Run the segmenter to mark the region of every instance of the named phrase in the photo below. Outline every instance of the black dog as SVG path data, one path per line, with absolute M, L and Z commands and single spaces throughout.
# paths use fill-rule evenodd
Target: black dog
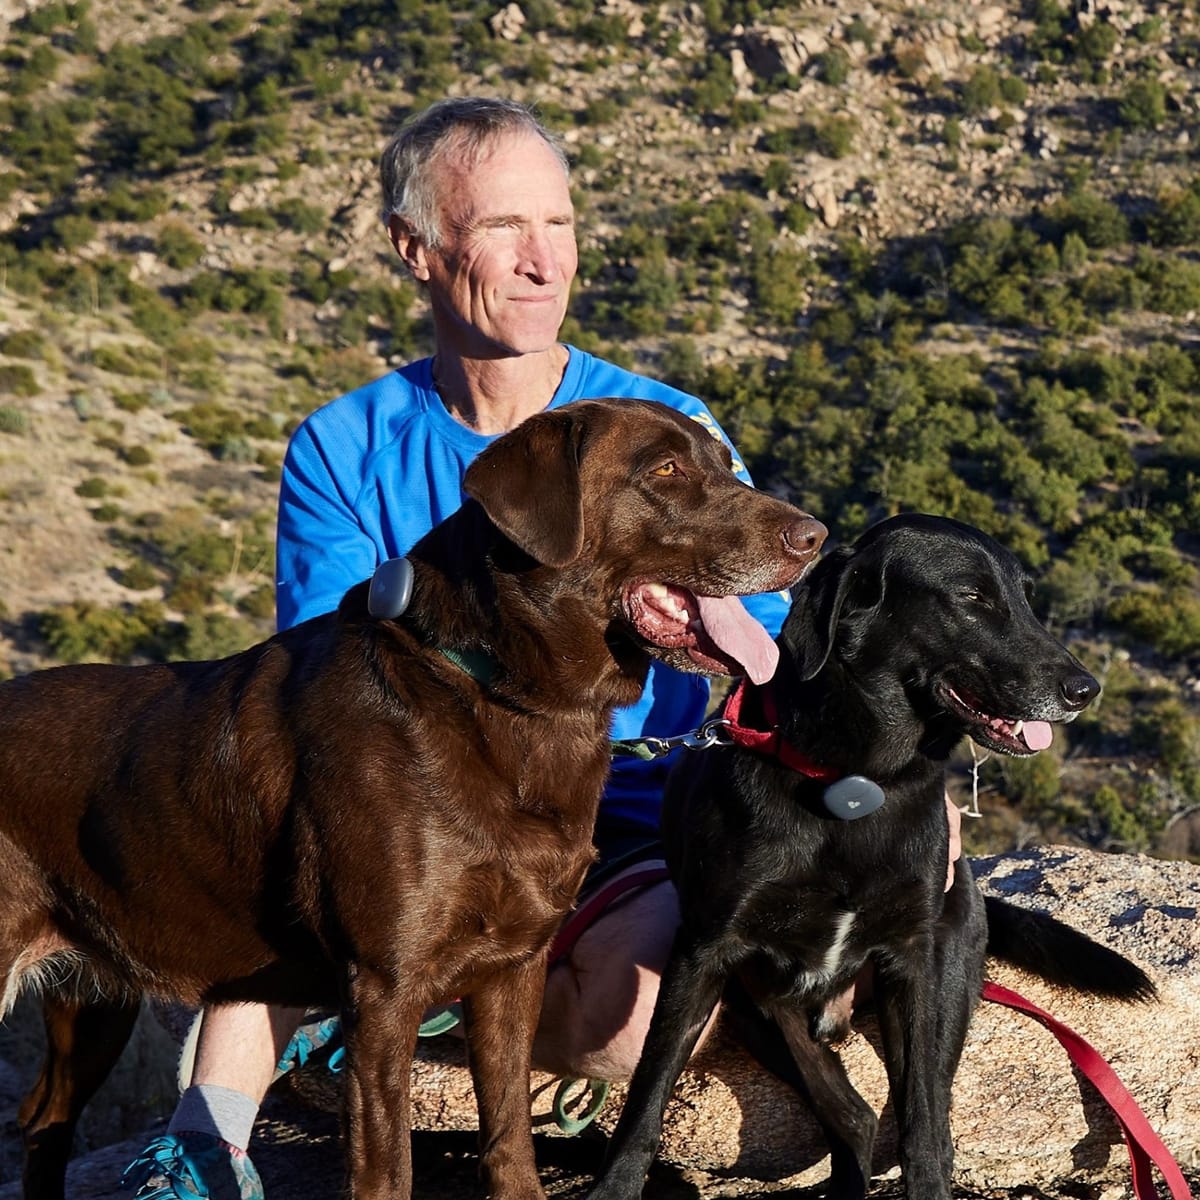
M 782 658 L 773 683 L 736 692 L 725 716 L 740 704 L 732 745 L 689 757 L 672 776 L 664 809 L 663 842 L 681 901 L 682 923 L 605 1171 L 590 1200 L 639 1197 L 672 1088 L 724 988 L 736 1031 L 761 1060 L 808 1098 L 831 1146 L 830 1197 L 865 1197 L 877 1117 L 851 1084 L 829 1043 L 844 1035 L 847 1014 L 834 1003 L 870 963 L 909 1200 L 949 1200 L 953 1151 L 949 1122 L 951 1085 L 981 986 L 987 950 L 1060 983 L 1126 999 L 1151 997 L 1154 985 L 1128 961 L 1051 919 L 980 897 L 965 860 L 957 863 L 953 888 L 943 893 L 949 840 L 943 795 L 946 758 L 965 733 L 987 749 L 1022 757 L 1050 744 L 1050 722 L 1071 721 L 1099 692 L 1098 682 L 1037 621 L 1028 602 L 1029 580 L 1015 558 L 986 535 L 955 521 L 911 514 L 889 520 L 824 558 L 801 584 L 779 640 Z M 775 727 L 779 736 L 775 748 L 759 743 Z

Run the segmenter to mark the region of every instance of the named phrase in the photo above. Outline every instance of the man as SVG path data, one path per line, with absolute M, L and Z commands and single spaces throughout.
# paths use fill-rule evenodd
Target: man
M 660 400 L 703 422 L 715 436 L 724 436 L 699 400 L 566 346 L 557 340 L 578 263 L 566 157 L 528 109 L 509 101 L 467 98 L 441 101 L 406 123 L 381 156 L 381 178 L 388 235 L 412 277 L 425 287 L 433 316 L 436 352 L 318 409 L 296 430 L 284 462 L 278 526 L 277 617 L 281 629 L 336 607 L 347 587 L 370 575 L 379 562 L 403 553 L 429 529 L 460 506 L 463 472 L 487 443 L 536 412 L 578 399 L 616 395 Z M 254 1005 L 225 1005 L 204 1012 L 190 1085 L 182 1096 L 166 1137 L 155 1142 L 125 1173 L 139 1200 L 183 1200 L 196 1194 L 260 1200 L 263 1188 L 245 1152 L 259 1104 L 303 1013 Z M 533 1058 L 538 1068 L 578 1077 L 621 1080 L 632 1073 L 651 1014 L 659 976 L 679 918 L 672 887 L 661 882 L 626 895 L 578 937 L 567 959 L 550 970 Z M 602 802 L 596 835 L 602 861 L 653 842 L 665 764 L 618 760 Z M 654 664 L 641 703 L 617 713 L 614 738 L 684 733 L 701 723 L 708 698 L 707 683 Z M 787 611 L 784 595 L 752 597 L 746 607 L 774 633 Z

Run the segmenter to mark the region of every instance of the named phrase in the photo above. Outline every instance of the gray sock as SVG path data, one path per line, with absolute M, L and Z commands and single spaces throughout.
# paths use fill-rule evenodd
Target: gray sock
M 182 1093 L 168 1127 L 167 1133 L 196 1132 L 209 1134 L 243 1151 L 247 1149 L 258 1110 L 258 1103 L 251 1097 L 235 1090 L 215 1085 L 202 1084 L 190 1086 Z

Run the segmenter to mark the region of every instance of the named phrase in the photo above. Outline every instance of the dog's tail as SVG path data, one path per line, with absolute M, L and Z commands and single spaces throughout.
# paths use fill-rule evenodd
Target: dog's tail
M 988 928 L 987 950 L 989 954 L 1040 977 L 1050 983 L 1097 995 L 1128 1001 L 1150 1001 L 1157 998 L 1157 989 L 1149 977 L 1131 961 L 1076 930 L 1043 913 L 1021 908 L 988 895 L 985 899 Z

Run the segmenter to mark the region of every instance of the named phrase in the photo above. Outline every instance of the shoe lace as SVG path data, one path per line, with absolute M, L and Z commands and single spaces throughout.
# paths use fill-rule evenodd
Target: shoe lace
M 178 1183 L 183 1184 L 198 1197 L 207 1198 L 209 1194 L 208 1188 L 201 1179 L 183 1144 L 175 1136 L 167 1135 L 153 1140 L 127 1167 L 121 1176 L 121 1187 L 127 1189 L 140 1186 L 156 1175 L 163 1177 L 163 1182 L 157 1190 L 139 1200 L 152 1200 L 156 1197 L 168 1198 L 181 1195 L 171 1184 Z

